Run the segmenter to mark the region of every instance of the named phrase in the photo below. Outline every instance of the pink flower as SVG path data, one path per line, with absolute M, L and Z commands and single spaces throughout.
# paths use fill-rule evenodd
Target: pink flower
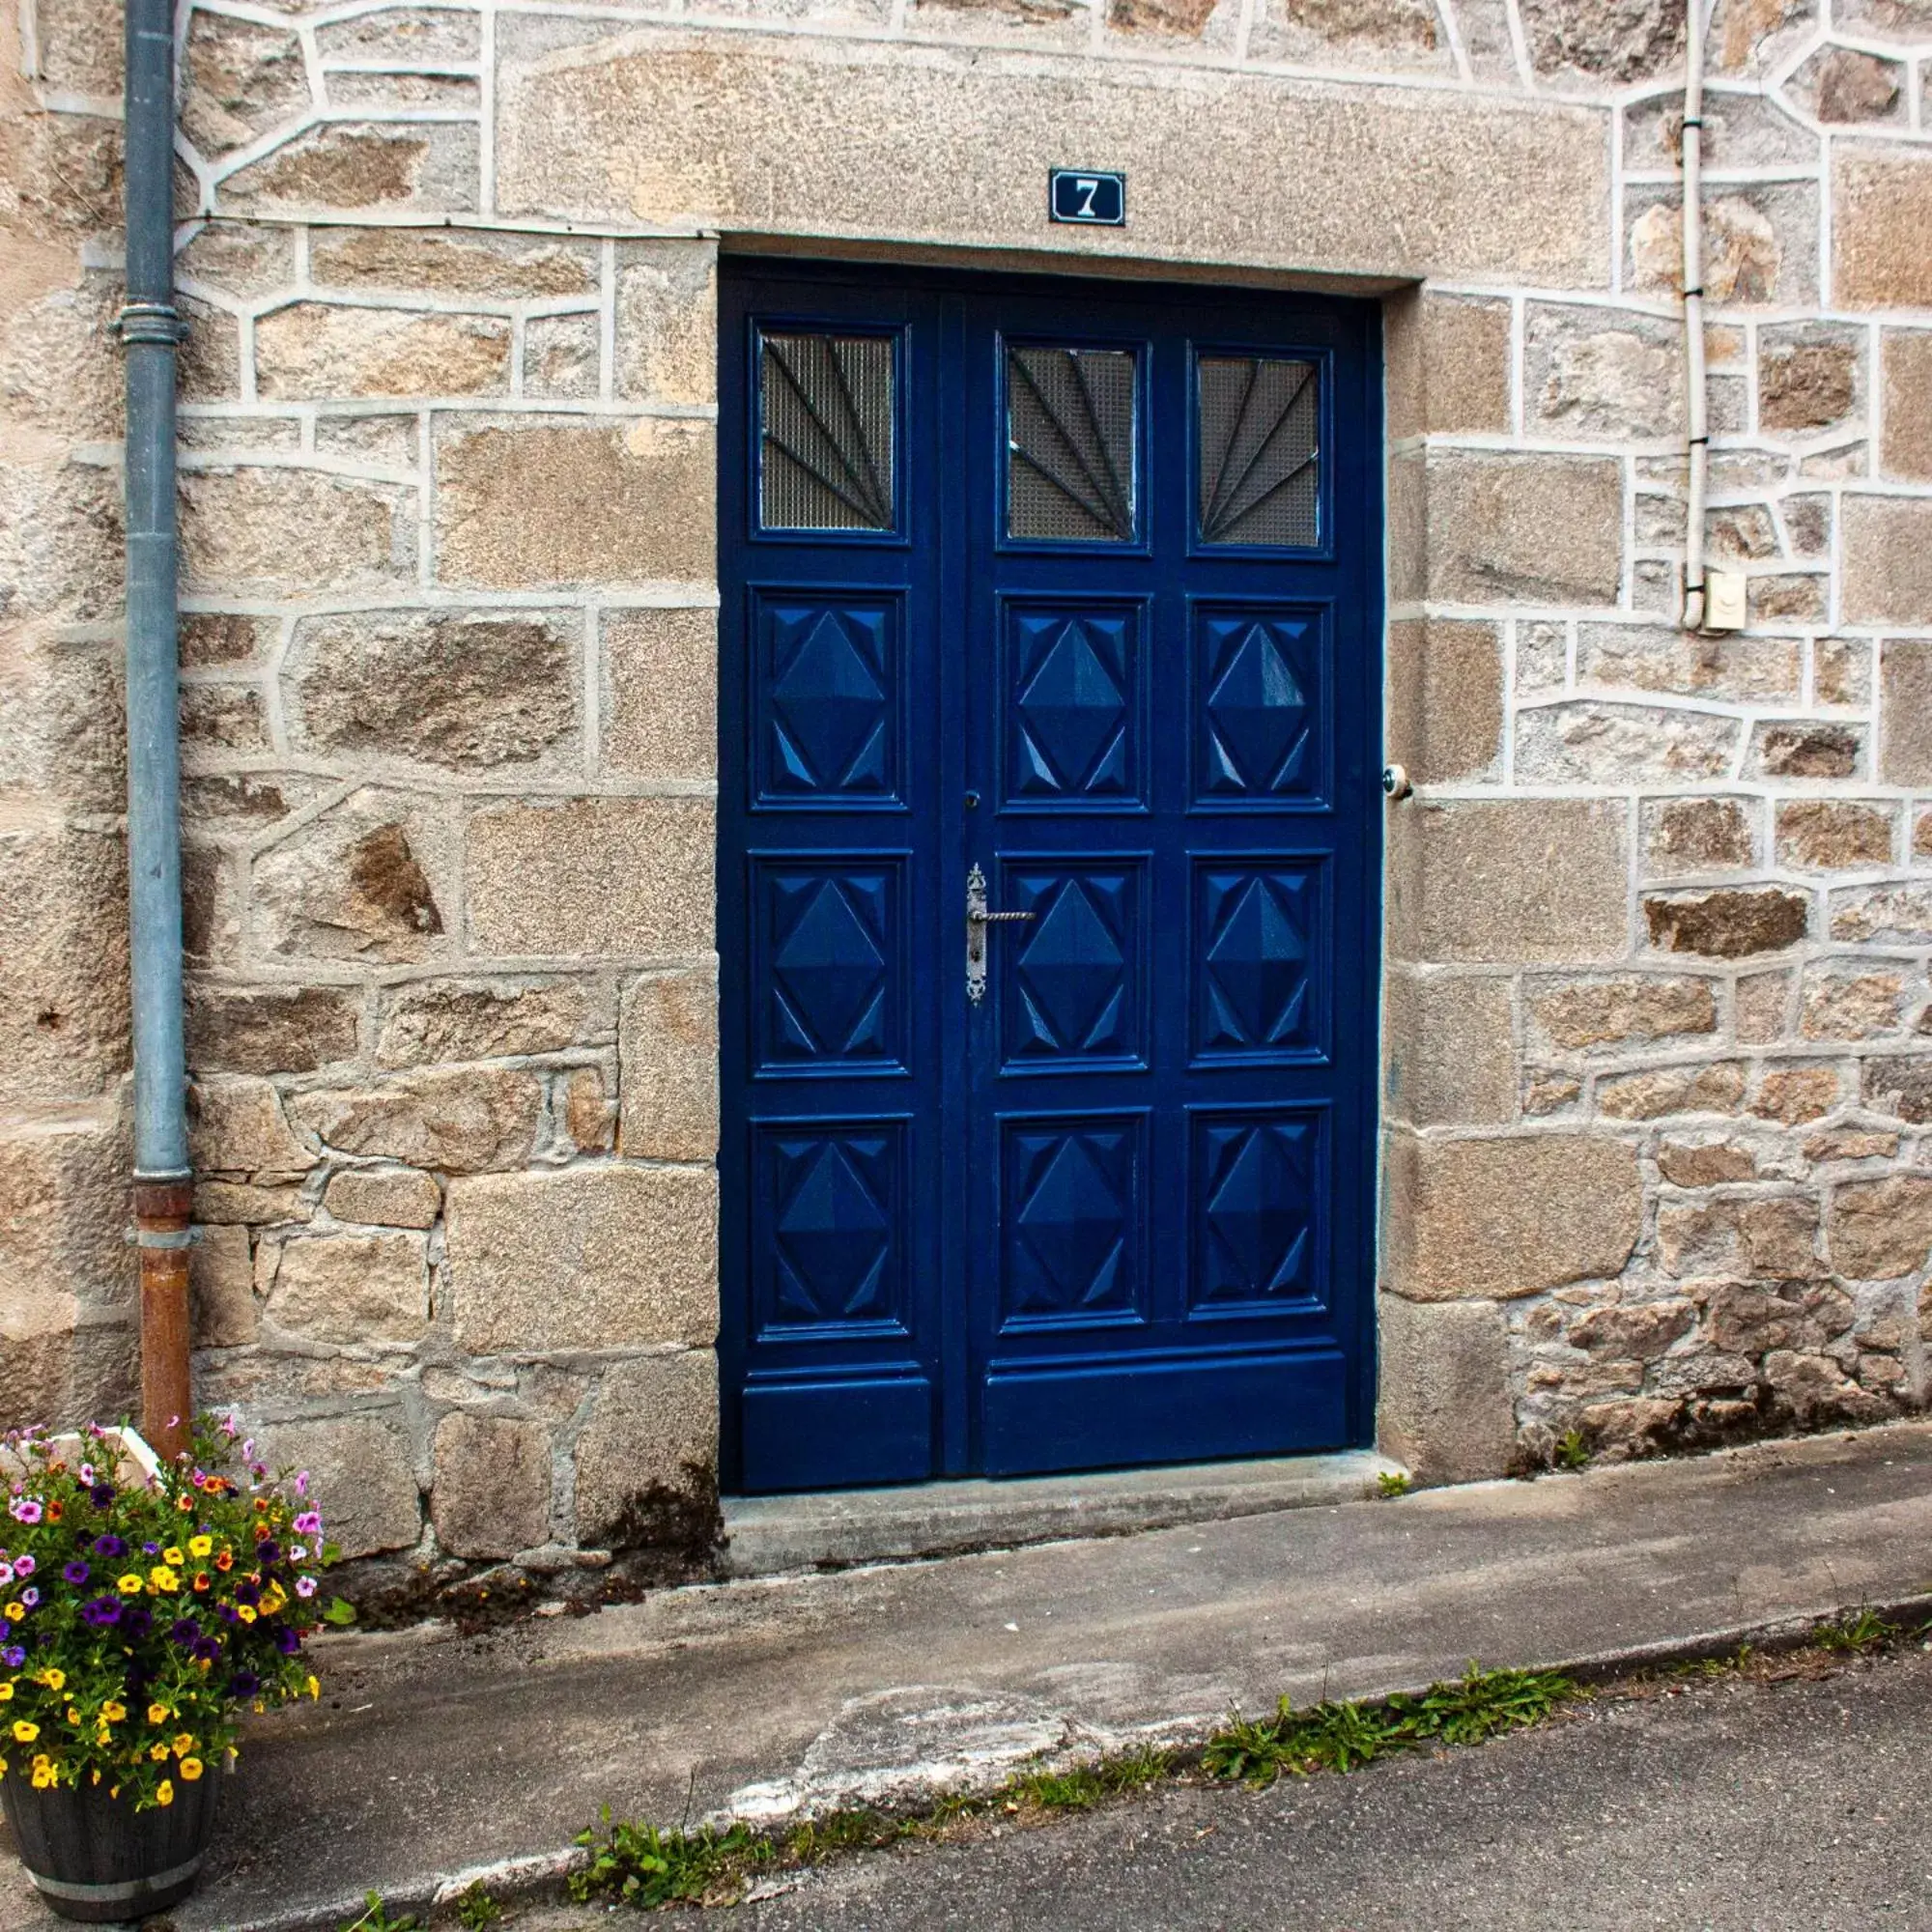
M 14 1576 L 18 1578 L 24 1578 L 33 1575 L 37 1568 L 37 1560 L 30 1554 L 23 1554 L 14 1561 Z
M 30 1498 L 18 1497 L 9 1504 L 10 1514 L 22 1523 L 31 1524 L 39 1522 L 43 1515 L 40 1501 Z
M 298 1543 L 291 1546 L 288 1553 L 291 1561 L 298 1563 L 306 1560 L 308 1552 L 304 1545 Z
M 83 1485 L 92 1487 L 95 1480 L 93 1465 L 89 1463 L 83 1462 L 79 1466 L 79 1478 Z
M 14 1580 L 14 1572 L 10 1564 L 0 1560 L 0 1589 Z
M 318 1512 L 311 1510 L 298 1515 L 294 1520 L 293 1526 L 297 1532 L 306 1535 L 319 1534 L 322 1527 L 321 1518 Z
M 297 1596 L 305 1599 L 310 1598 L 315 1594 L 317 1587 L 316 1580 L 311 1577 L 305 1575 L 298 1577 L 295 1586 Z
M 296 1494 L 299 1497 L 305 1497 L 307 1493 L 309 1481 L 309 1473 L 305 1470 L 298 1473 L 294 1485 Z

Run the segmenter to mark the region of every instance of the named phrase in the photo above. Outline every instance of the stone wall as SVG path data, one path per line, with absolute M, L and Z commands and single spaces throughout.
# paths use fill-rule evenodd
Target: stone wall
M 1719 0 L 1708 137 L 1716 556 L 1750 574 L 1750 631 L 1691 640 L 1673 627 L 1684 519 L 1674 153 L 1682 11 L 1664 0 L 727 0 L 605 11 L 212 2 L 186 16 L 183 115 L 185 694 L 199 1388 L 319 1470 L 355 1551 L 477 1566 L 655 1537 L 702 1545 L 715 1443 L 714 330 L 717 232 L 1253 279 L 1285 273 L 1389 295 L 1390 744 L 1419 786 L 1389 817 L 1383 1437 L 1434 1475 L 1490 1473 L 1576 1430 L 1618 1452 L 1893 1413 L 1925 1398 L 1919 1296 L 1932 1232 L 1932 10 L 1915 1 Z M 127 1400 L 128 1275 L 119 1229 L 126 1040 L 117 787 L 118 366 L 101 331 L 115 305 L 117 18 L 104 0 L 35 0 L 0 100 L 0 1211 L 14 1266 L 0 1292 L 7 1409 L 67 1416 Z M 1128 167 L 1134 220 L 1120 234 L 1047 229 L 1038 203 L 1049 162 Z

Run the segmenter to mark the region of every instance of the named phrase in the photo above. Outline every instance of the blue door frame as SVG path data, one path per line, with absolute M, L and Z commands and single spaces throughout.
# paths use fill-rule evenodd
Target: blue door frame
M 1363 1443 L 1373 1435 L 1373 1230 L 1380 935 L 1381 446 L 1378 314 L 1371 303 L 1216 290 L 726 261 L 721 306 L 720 863 L 723 1482 L 729 1491 L 767 1492 L 1285 1453 Z M 969 893 L 985 902 L 983 997 L 968 997 Z

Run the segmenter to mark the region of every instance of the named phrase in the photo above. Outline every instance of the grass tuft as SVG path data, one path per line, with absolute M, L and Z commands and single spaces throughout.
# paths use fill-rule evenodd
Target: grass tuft
M 1885 1619 L 1873 1608 L 1865 1606 L 1817 1630 L 1812 1639 L 1818 1647 L 1829 1652 L 1861 1654 L 1886 1648 L 1902 1634 L 1900 1627 Z
M 1324 1703 L 1297 1713 L 1284 1697 L 1270 1719 L 1236 1719 L 1208 1742 L 1201 1760 L 1209 1776 L 1264 1786 L 1282 1775 L 1302 1776 L 1321 1770 L 1350 1772 L 1386 1756 L 1433 1745 L 1464 1745 L 1543 1721 L 1562 1703 L 1585 1694 L 1576 1682 L 1560 1672 L 1482 1670 L 1473 1662 L 1461 1680 L 1436 1684 L 1418 1695 L 1398 1695 L 1376 1703 Z

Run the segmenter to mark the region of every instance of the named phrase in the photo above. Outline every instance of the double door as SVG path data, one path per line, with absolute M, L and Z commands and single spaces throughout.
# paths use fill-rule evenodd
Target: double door
M 727 1489 L 763 1492 L 1229 1458 L 1341 1446 L 1369 1439 L 1379 831 L 1379 387 L 1375 310 L 1363 304 L 1242 294 L 764 266 L 726 272 L 721 327 L 721 867 L 724 1477 Z

